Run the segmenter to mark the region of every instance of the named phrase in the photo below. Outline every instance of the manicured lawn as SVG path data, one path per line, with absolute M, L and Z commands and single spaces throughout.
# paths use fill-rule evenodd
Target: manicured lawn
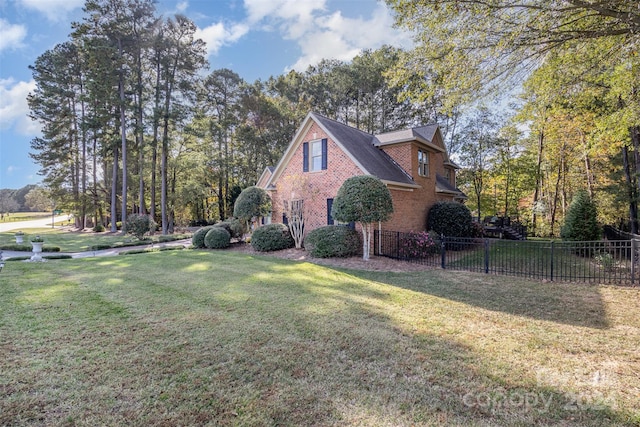
M 405 273 L 363 272 L 333 269 L 309 264 L 221 251 L 175 251 L 118 257 L 8 264 L 0 275 L 0 425 L 376 425 L 480 425 L 637 426 L 640 422 L 640 288 L 538 283 L 512 278 L 440 270 Z

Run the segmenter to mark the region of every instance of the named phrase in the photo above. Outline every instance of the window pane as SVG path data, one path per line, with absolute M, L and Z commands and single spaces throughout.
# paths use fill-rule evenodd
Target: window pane
M 321 141 L 316 141 L 312 143 L 312 155 L 313 157 L 322 155 L 322 150 Z

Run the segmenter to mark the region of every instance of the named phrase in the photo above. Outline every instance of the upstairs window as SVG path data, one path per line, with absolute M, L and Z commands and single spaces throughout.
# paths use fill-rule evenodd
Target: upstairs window
M 448 168 L 445 169 L 446 177 L 447 181 L 452 185 L 454 186 L 456 185 L 455 180 L 455 173 L 452 169 Z
M 421 176 L 428 177 L 429 175 L 429 154 L 427 151 L 423 150 L 418 150 L 418 175 Z
M 303 142 L 303 171 L 306 172 L 310 171 L 313 172 L 327 169 L 327 139 L 323 139 L 310 142 Z

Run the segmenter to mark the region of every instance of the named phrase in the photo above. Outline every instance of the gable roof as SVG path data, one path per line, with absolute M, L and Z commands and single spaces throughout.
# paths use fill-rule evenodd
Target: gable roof
M 355 160 L 365 174 L 373 175 L 386 182 L 414 187 L 418 186 L 412 178 L 384 151 L 376 147 L 375 142 L 375 136 L 336 121 L 314 113 L 310 113 L 316 121 L 331 138 L 336 143 L 341 146 L 347 154 Z
M 413 141 L 418 141 L 432 149 L 440 152 L 445 153 L 446 151 L 443 145 L 437 143 L 436 135 L 440 133 L 438 125 L 434 124 L 414 128 L 389 132 L 376 135 L 374 144 L 377 146 Z

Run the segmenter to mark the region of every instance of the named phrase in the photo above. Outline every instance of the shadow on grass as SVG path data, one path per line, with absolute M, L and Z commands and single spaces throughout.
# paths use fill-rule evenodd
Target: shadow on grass
M 610 327 L 606 311 L 597 285 L 557 283 L 542 283 L 520 278 L 487 275 L 480 273 L 473 273 L 453 271 L 433 270 L 424 272 L 390 273 L 363 271 L 350 271 L 354 276 L 377 281 L 391 285 L 464 303 L 473 306 L 516 315 L 571 325 L 602 329 Z

